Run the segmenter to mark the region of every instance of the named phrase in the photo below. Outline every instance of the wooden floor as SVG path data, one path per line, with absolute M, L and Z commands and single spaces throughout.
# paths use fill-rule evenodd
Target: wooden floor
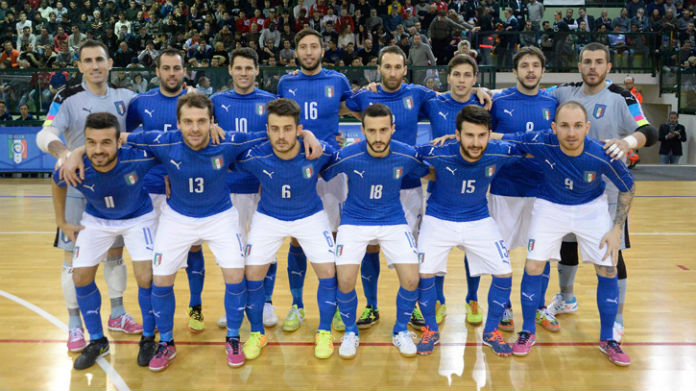
M 221 389 L 248 390 L 373 390 L 485 389 L 498 390 L 591 390 L 608 389 L 635 390 L 696 390 L 696 305 L 691 301 L 696 295 L 696 182 L 639 182 L 631 214 L 632 250 L 626 252 L 629 288 L 625 313 L 626 331 L 624 347 L 634 362 L 629 368 L 615 367 L 597 348 L 599 324 L 595 298 L 596 277 L 591 266 L 580 267 L 576 288 L 580 308 L 577 313 L 559 316 L 563 330 L 555 334 L 539 329 L 536 346 L 526 358 L 499 358 L 479 342 L 482 328 L 467 326 L 463 302 L 466 290 L 462 251 L 453 250 L 445 285 L 449 314 L 441 327 L 442 343 L 431 356 L 408 359 L 400 356 L 390 339 L 397 282 L 395 273 L 384 268 L 379 289 L 382 323 L 363 333 L 357 358 L 347 362 L 336 356 L 322 362 L 313 357 L 313 333 L 318 323 L 315 295 L 317 280 L 310 271 L 305 290 L 308 317 L 299 331 L 289 334 L 277 328 L 268 331 L 270 344 L 259 358 L 235 370 L 226 365 L 224 350 L 224 331 L 216 326 L 217 319 L 223 314 L 221 274 L 206 248 L 207 276 L 203 297 L 207 331 L 195 336 L 186 331 L 187 281 L 182 271 L 177 280 L 177 308 L 174 333 L 179 353 L 168 370 L 156 374 L 135 364 L 139 337 L 106 332 L 113 345 L 104 365 L 78 372 L 71 369 L 74 357 L 65 347 L 67 314 L 60 285 L 61 252 L 52 248 L 54 224 L 48 180 L 0 180 L 0 320 L 0 390 L 198 390 Z M 280 265 L 274 299 L 277 315 L 282 319 L 291 301 L 285 268 L 286 246 L 279 253 Z M 522 249 L 511 253 L 516 267 L 512 296 L 517 326 L 521 324 L 519 289 Z M 139 320 L 136 285 L 131 277 L 125 299 L 126 309 Z M 479 293 L 484 309 L 490 277 L 483 277 Z M 553 267 L 547 300 L 557 291 L 557 275 Z M 242 328 L 242 339 L 248 334 L 248 322 Z M 105 285 L 100 275 L 97 283 L 105 293 Z M 108 299 L 101 313 L 108 314 Z M 338 344 L 341 334 L 335 333 Z

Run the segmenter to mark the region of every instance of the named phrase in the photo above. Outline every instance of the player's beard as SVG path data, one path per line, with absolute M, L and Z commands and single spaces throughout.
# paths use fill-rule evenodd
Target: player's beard
M 88 156 L 88 158 L 92 166 L 96 168 L 97 167 L 108 167 L 117 157 L 117 153 L 114 153 L 114 154 L 110 156 L 106 153 L 102 153 L 98 154 L 92 154 Z M 97 155 L 106 156 L 106 160 L 102 163 L 95 163 L 94 159 Z
M 374 145 L 377 143 L 373 143 L 367 142 L 367 144 L 368 148 L 372 151 L 379 154 L 382 153 L 384 153 L 389 147 L 391 139 L 390 138 L 387 142 L 383 142 L 384 146 L 382 149 L 383 150 L 377 150 Z
M 173 94 L 179 92 L 182 88 L 184 84 L 184 80 L 182 79 L 183 80 L 179 81 L 174 88 L 169 87 L 166 82 L 162 83 L 161 84 L 161 88 L 166 92 L 169 94 Z
M 403 78 L 399 80 L 389 80 L 388 78 L 382 77 L 382 82 L 384 86 L 385 87 L 390 91 L 394 91 L 398 89 L 400 86 L 403 79 Z
M 536 89 L 539 85 L 541 80 L 541 78 L 538 78 L 536 82 L 534 84 L 530 85 L 525 83 L 526 79 L 524 78 L 520 78 L 522 79 L 518 79 L 518 80 L 523 87 L 528 90 L 532 90 Z
M 280 147 L 276 144 L 272 142 L 272 148 L 277 152 L 282 153 L 286 153 L 293 150 L 295 147 L 297 143 L 297 139 L 294 139 L 294 140 L 286 142 L 286 147 Z
M 487 145 L 483 147 L 478 155 L 479 156 L 473 156 L 460 142 L 460 153 L 469 159 L 474 160 L 480 160 L 485 152 L 487 148 Z
M 323 58 L 324 57 L 319 57 L 315 64 L 307 64 L 299 57 L 297 57 L 299 63 L 302 70 L 306 71 L 311 72 L 315 70 L 321 65 Z
M 587 86 L 591 87 L 595 87 L 605 83 L 607 73 L 606 70 L 603 74 L 596 72 L 598 76 L 597 79 L 598 81 L 595 83 L 591 83 L 588 79 L 590 78 L 583 75 L 585 74 L 581 75 L 583 81 Z

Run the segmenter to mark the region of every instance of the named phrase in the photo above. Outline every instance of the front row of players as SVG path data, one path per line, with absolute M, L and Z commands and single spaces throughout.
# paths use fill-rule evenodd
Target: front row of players
M 396 269 L 399 279 L 393 342 L 402 355 L 430 354 L 439 340 L 434 275 L 445 275 L 449 251 L 455 246 L 465 247 L 471 275 L 492 274 L 483 340 L 498 356 L 527 355 L 535 341 L 535 316 L 540 295 L 540 274 L 546 261 L 558 259 L 561 240 L 566 233 L 576 234 L 584 261 L 595 263 L 598 276 L 597 298 L 601 322 L 600 349 L 617 365 L 628 365 L 631 361 L 611 335 L 617 307 L 616 251 L 634 190 L 632 175 L 621 161 L 611 161 L 597 141 L 587 138 L 589 125 L 584 107 L 572 101 L 558 106 L 552 132 L 505 135 L 505 141 L 491 140 L 490 113 L 475 105 L 465 106 L 457 116 L 456 140 L 441 146 L 412 147 L 391 139 L 395 129 L 391 109 L 376 103 L 363 112 L 362 130 L 366 140 L 335 151 L 299 126 L 300 107 L 293 101 L 281 98 L 269 103 L 267 133 L 230 133 L 218 145 L 210 141 L 211 102 L 202 95 L 188 94 L 178 99 L 177 116 L 180 132 L 129 134 L 119 135 L 119 124 L 110 113 L 91 114 L 85 127 L 85 178 L 77 187 L 89 202 L 80 227 L 67 226 L 63 217 L 64 183 L 57 179 L 54 188 L 57 223 L 68 232 L 84 228 L 77 238 L 74 265 L 80 307 L 92 342 L 75 361 L 75 368 L 86 368 L 108 352 L 108 343 L 102 333 L 99 311 L 101 300 L 93 278 L 99 261 L 117 236 L 122 234 L 135 265 L 144 328 L 137 363 L 154 371 L 165 369 L 177 353 L 172 333 L 175 304 L 173 286 L 176 271 L 185 265 L 188 247 L 206 240 L 222 270 L 226 286 L 224 303 L 227 321 L 226 353 L 228 365 L 239 366 L 259 356 L 267 341 L 262 320 L 264 302 L 263 279 L 285 237 L 292 236 L 300 242 L 320 280 L 317 295 L 320 319 L 315 339 L 315 357 L 330 358 L 334 349 L 330 326 L 337 306 L 346 329 L 338 354 L 343 358 L 355 357 L 359 343 L 355 286 L 359 268 L 368 244 L 380 244 L 389 266 Z M 521 291 L 524 325 L 518 341 L 509 346 L 497 328 L 510 297 L 512 269 L 505 243 L 494 220 L 490 217 L 485 195 L 492 179 L 507 163 L 527 157 L 543 162 L 545 178 L 532 214 L 526 266 Z M 238 231 L 237 216 L 222 179 L 231 165 L 257 176 L 261 184 L 261 198 L 245 245 Z M 407 225 L 399 199 L 401 183 L 405 175 L 433 180 L 417 244 Z M 315 187 L 319 176 L 328 180 L 343 173 L 347 178 L 348 194 L 335 243 Z M 166 166 L 173 194 L 161 211 L 154 211 L 140 179 L 157 160 Z M 601 176 L 605 175 L 621 190 L 616 218 L 610 221 Z M 421 340 L 416 346 L 406 328 L 417 300 L 426 322 Z M 242 346 L 238 333 L 245 310 L 252 329 L 248 339 Z M 154 344 L 155 324 L 160 334 L 160 344 Z M 122 138 L 129 145 L 119 150 Z

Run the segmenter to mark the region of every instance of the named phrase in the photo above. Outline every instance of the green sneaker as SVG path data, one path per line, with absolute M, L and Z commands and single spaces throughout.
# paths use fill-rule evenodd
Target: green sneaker
M 298 308 L 297 305 L 293 305 L 289 311 L 284 321 L 283 320 L 282 330 L 290 332 L 295 331 L 299 329 L 305 316 L 304 308 Z
M 411 318 L 410 317 L 409 325 L 418 330 L 419 330 L 423 327 L 425 327 L 425 321 L 418 307 L 414 307 Z
M 188 309 L 188 313 L 189 317 L 188 328 L 189 331 L 195 334 L 201 333 L 205 329 L 205 325 L 204 325 L 201 306 L 197 305 L 198 306 L 190 307 Z
M 472 300 L 465 305 L 467 313 L 466 318 L 467 322 L 473 325 L 478 325 L 482 323 L 483 317 L 482 311 L 480 309 L 477 301 Z
M 369 328 L 375 324 L 379 322 L 379 313 L 378 309 L 371 306 L 367 305 L 363 311 L 360 317 L 356 322 L 359 329 L 364 329 Z
M 318 330 L 315 336 L 315 357 L 321 359 L 325 359 L 329 358 L 333 355 L 334 349 L 333 342 L 333 338 L 330 331 L 324 330 Z
M 256 358 L 261 354 L 262 348 L 266 346 L 267 342 L 267 337 L 259 332 L 251 332 L 248 339 L 244 344 L 242 349 L 245 357 L 248 361 Z
M 345 325 L 342 319 L 339 311 L 338 307 L 333 318 L 332 322 L 332 326 L 333 330 L 340 331 L 344 331 L 345 329 Z
M 436 320 L 437 324 L 441 324 L 447 314 L 447 309 L 446 304 L 441 304 L 438 300 L 436 303 Z

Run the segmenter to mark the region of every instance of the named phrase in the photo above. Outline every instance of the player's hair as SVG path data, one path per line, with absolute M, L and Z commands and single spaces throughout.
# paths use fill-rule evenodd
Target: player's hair
M 177 107 L 177 119 L 180 119 L 180 115 L 182 107 L 185 106 L 196 108 L 207 109 L 210 118 L 213 114 L 213 105 L 211 100 L 206 96 L 202 94 L 198 93 L 188 93 L 183 95 L 178 98 Z
M 485 125 L 489 130 L 491 125 L 491 117 L 489 112 L 483 108 L 477 105 L 467 105 L 458 113 L 456 118 L 457 132 L 461 132 L 463 129 L 463 122 L 481 125 Z
M 464 64 L 467 64 L 471 66 L 475 75 L 479 74 L 478 73 L 478 66 L 475 60 L 471 56 L 467 55 L 460 54 L 455 56 L 449 61 L 448 66 L 448 75 L 452 73 L 453 69 L 457 66 Z
M 567 107 L 570 108 L 579 108 L 583 113 L 586 122 L 587 120 L 587 112 L 584 106 L 580 103 L 576 101 L 567 101 L 559 105 L 556 110 L 554 118 L 558 118 L 558 114 L 562 111 L 561 110 Z
M 100 130 L 104 129 L 115 128 L 115 135 L 117 142 L 120 136 L 120 125 L 117 117 L 111 113 L 105 112 L 98 112 L 96 113 L 90 113 L 86 118 L 84 131 L 86 132 L 87 128 Z
M 301 110 L 299 105 L 293 100 L 285 98 L 279 98 L 269 102 L 267 107 L 268 111 L 268 115 L 274 114 L 278 116 L 292 116 L 297 126 L 299 124 L 300 114 Z
M 99 47 L 103 49 L 106 55 L 106 58 L 109 59 L 110 57 L 109 51 L 106 45 L 103 43 L 99 41 L 95 40 L 86 40 L 79 46 L 78 53 L 78 60 L 82 61 L 81 60 L 81 54 L 84 48 L 90 48 Z
M 588 44 L 581 50 L 579 57 L 579 61 L 582 62 L 583 60 L 583 56 L 586 51 L 596 51 L 600 50 L 604 52 L 606 61 L 610 63 L 610 52 L 607 46 L 601 43 L 597 42 L 592 42 Z
M 294 38 L 295 47 L 297 47 L 302 39 L 308 36 L 312 35 L 318 38 L 321 47 L 322 46 L 323 48 L 323 38 L 321 34 L 315 30 L 310 28 L 306 28 L 297 33 Z
M 513 58 L 513 69 L 517 70 L 519 63 L 523 56 L 529 55 L 532 56 L 536 56 L 540 60 L 542 68 L 545 68 L 546 58 L 541 49 L 537 47 L 533 46 L 525 46 L 520 48 Z
M 162 56 L 179 56 L 181 63 L 182 67 L 186 67 L 184 54 L 179 50 L 174 48 L 168 48 L 164 50 L 156 57 L 155 62 L 156 67 L 159 68 L 161 61 Z
M 378 63 L 378 65 L 381 65 L 382 63 L 383 56 L 388 53 L 399 55 L 402 57 L 403 61 L 403 65 L 405 66 L 407 62 L 407 57 L 403 50 L 399 47 L 395 45 L 391 45 L 384 48 L 379 52 Z
M 229 66 L 231 69 L 233 65 L 236 57 L 241 57 L 253 60 L 254 68 L 258 68 L 259 64 L 259 59 L 258 55 L 256 51 L 248 47 L 244 47 L 233 50 L 230 54 L 230 61 Z
M 364 127 L 366 117 L 383 117 L 388 116 L 390 120 L 390 124 L 393 124 L 394 121 L 393 114 L 390 108 L 383 104 L 377 103 L 369 106 L 363 111 L 362 116 L 362 124 Z

